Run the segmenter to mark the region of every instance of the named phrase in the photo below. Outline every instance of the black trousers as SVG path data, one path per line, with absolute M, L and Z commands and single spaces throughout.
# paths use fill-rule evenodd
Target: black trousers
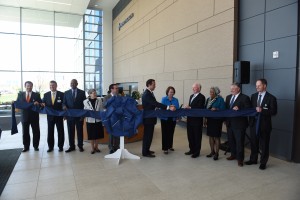
M 30 145 L 30 140 L 31 142 L 30 135 L 30 125 L 32 129 L 33 141 L 33 146 L 34 148 L 38 148 L 39 146 L 40 137 L 40 133 L 39 120 L 34 120 L 36 121 L 30 121 L 22 122 L 23 141 L 23 144 L 25 149 L 29 149 Z
M 244 160 L 244 151 L 245 133 L 246 130 L 244 129 L 236 129 L 229 127 L 227 127 L 228 140 L 230 147 L 231 155 L 237 158 L 237 160 L 242 161 Z
M 63 148 L 64 144 L 64 132 L 63 117 L 60 117 L 56 116 L 51 119 L 49 119 L 47 120 L 48 124 L 48 134 L 47 138 L 48 148 L 53 150 L 55 141 L 54 136 L 54 129 L 56 124 L 57 132 L 58 144 L 57 144 L 59 148 Z
M 142 154 L 144 155 L 148 155 L 150 150 L 151 145 L 153 137 L 154 128 L 155 124 L 144 124 L 144 132 L 143 139 Z
M 194 154 L 200 154 L 202 139 L 202 124 L 200 125 L 190 125 L 188 122 L 187 124 L 187 133 L 189 145 L 190 152 L 192 152 Z
M 78 145 L 76 146 L 81 147 L 83 147 L 83 120 L 81 118 L 75 117 L 69 117 L 67 120 L 68 132 L 69 140 L 69 144 L 70 148 L 75 148 L 75 128 L 76 126 L 77 135 L 77 139 Z
M 161 119 L 161 123 L 162 139 L 162 150 L 166 151 L 167 150 L 171 148 L 173 148 L 173 140 L 174 134 L 176 123 L 176 121 L 173 121 L 173 118 L 169 118 L 166 120 Z
M 260 161 L 261 164 L 265 164 L 268 162 L 269 156 L 269 147 L 271 131 L 267 130 L 260 129 L 260 131 L 258 135 L 256 133 L 256 126 L 251 126 L 250 129 L 251 150 L 250 159 L 252 161 L 257 162 L 258 159 L 259 149 L 261 150 L 261 154 Z
M 110 150 L 114 150 L 114 151 L 120 148 L 120 137 L 114 136 L 111 134 L 109 134 L 109 141 L 108 146 Z

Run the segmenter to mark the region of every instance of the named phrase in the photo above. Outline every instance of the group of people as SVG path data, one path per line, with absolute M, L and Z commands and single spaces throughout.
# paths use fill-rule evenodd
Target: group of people
M 241 85 L 238 83 L 233 83 L 230 88 L 231 94 L 226 97 L 225 102 L 220 93 L 219 87 L 211 87 L 209 98 L 205 99 L 205 96 L 201 92 L 201 85 L 195 82 L 192 87 L 193 94 L 190 96 L 188 105 L 184 106 L 185 109 L 208 109 L 215 112 L 219 110 L 223 110 L 227 109 L 236 111 L 251 108 L 255 108 L 258 115 L 254 117 L 243 117 L 245 116 L 233 117 L 187 117 L 187 136 L 189 145 L 189 149 L 185 154 L 195 158 L 199 157 L 201 148 L 202 138 L 202 132 L 203 126 L 207 126 L 207 134 L 209 137 L 209 142 L 211 151 L 207 156 L 208 158 L 213 157 L 214 160 L 218 160 L 219 156 L 220 140 L 223 122 L 226 124 L 229 144 L 231 155 L 225 159 L 230 160 L 237 160 L 238 166 L 257 164 L 259 152 L 261 154 L 260 159 L 260 164 L 259 169 L 264 170 L 266 166 L 269 156 L 269 145 L 271 132 L 272 128 L 271 117 L 277 114 L 277 101 L 275 97 L 267 91 L 267 79 L 258 79 L 256 82 L 256 93 L 252 94 L 251 99 L 246 95 L 241 93 Z M 161 103 L 157 102 L 153 92 L 155 90 L 156 84 L 154 79 L 149 79 L 146 83 L 147 88 L 143 95 L 142 100 L 143 109 L 146 110 L 164 109 L 173 111 L 179 108 L 179 104 L 178 99 L 174 97 L 175 92 L 175 88 L 171 86 L 167 88 L 165 97 L 163 97 Z M 170 117 L 161 119 L 162 143 L 162 149 L 166 155 L 170 151 L 174 151 L 173 144 L 173 139 L 177 118 Z M 144 157 L 155 157 L 155 152 L 150 150 L 154 129 L 157 119 L 155 118 L 144 118 L 144 127 L 143 148 L 142 153 Z M 244 162 L 244 147 L 246 130 L 249 125 L 250 133 L 251 155 L 248 161 Z
M 192 86 L 193 94 L 190 96 L 188 105 L 178 107 L 179 103 L 178 99 L 174 97 L 175 93 L 175 87 L 169 86 L 166 90 L 166 95 L 162 98 L 161 103 L 157 101 L 153 92 L 156 87 L 156 83 L 154 79 L 149 79 L 146 83 L 146 89 L 143 94 L 142 99 L 142 104 L 144 111 L 163 109 L 173 111 L 182 107 L 185 109 L 208 109 L 215 112 L 221 110 L 230 109 L 235 111 L 250 108 L 255 108 L 258 113 L 260 113 L 259 117 L 233 117 L 229 118 L 213 117 L 187 117 L 187 136 L 189 145 L 189 149 L 185 154 L 195 158 L 199 157 L 201 148 L 203 126 L 207 127 L 207 133 L 211 151 L 206 157 L 213 157 L 214 160 L 218 160 L 219 156 L 220 140 L 223 122 L 226 123 L 228 139 L 231 154 L 226 160 L 237 160 L 238 166 L 244 166 L 244 145 L 246 130 L 249 125 L 250 133 L 251 153 L 250 158 L 245 164 L 250 165 L 258 163 L 258 154 L 261 153 L 259 169 L 265 170 L 269 155 L 269 144 L 272 127 L 271 121 L 271 117 L 277 113 L 277 102 L 275 97 L 266 91 L 268 82 L 264 79 L 258 79 L 256 82 L 256 88 L 257 92 L 252 95 L 251 99 L 246 95 L 241 93 L 241 86 L 238 82 L 231 85 L 231 94 L 226 97 L 225 102 L 220 93 L 219 87 L 211 87 L 209 98 L 205 99 L 205 96 L 201 92 L 201 85 L 195 82 Z M 45 107 L 46 106 L 58 111 L 73 109 L 83 109 L 97 111 L 101 111 L 105 109 L 106 102 L 112 97 L 119 95 L 118 84 L 111 84 L 109 87 L 109 94 L 102 99 L 98 97 L 95 89 L 89 89 L 87 99 L 84 91 L 77 88 L 78 84 L 77 79 L 72 79 L 70 84 L 71 89 L 64 92 L 57 91 L 57 83 L 54 81 L 50 81 L 50 91 L 45 93 L 42 100 L 39 94 L 32 91 L 33 83 L 29 81 L 25 82 L 25 92 L 20 92 L 16 101 L 26 102 Z M 23 152 L 28 152 L 30 145 L 30 140 L 29 127 L 32 126 L 33 146 L 35 151 L 39 151 L 40 130 L 39 125 L 39 113 L 33 111 L 25 108 L 22 112 L 23 143 L 24 147 Z M 84 119 L 81 117 L 65 117 L 67 121 L 69 144 L 69 148 L 64 152 L 68 153 L 75 150 L 75 128 L 77 135 L 77 145 L 80 152 L 84 152 L 83 145 L 83 123 Z M 56 116 L 47 114 L 48 132 L 48 148 L 47 152 L 52 152 L 54 148 L 54 128 L 57 127 L 59 152 L 63 152 L 64 140 L 64 128 L 63 123 L 64 117 L 60 116 Z M 162 144 L 162 151 L 166 154 L 174 150 L 173 145 L 173 140 L 176 123 L 180 118 L 175 117 L 161 118 Z M 91 153 L 100 152 L 98 145 L 98 139 L 104 138 L 104 130 L 101 120 L 89 117 L 86 117 L 86 124 L 88 136 L 88 140 L 90 140 L 92 149 Z M 151 158 L 155 157 L 155 152 L 150 149 L 153 137 L 155 124 L 157 123 L 157 117 L 143 119 L 144 131 L 142 146 L 142 156 Z M 119 147 L 120 143 L 120 138 L 109 134 L 109 147 L 110 153 L 114 153 Z

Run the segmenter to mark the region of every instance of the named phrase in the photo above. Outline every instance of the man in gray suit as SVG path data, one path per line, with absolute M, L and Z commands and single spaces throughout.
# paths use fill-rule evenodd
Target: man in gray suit
M 109 143 L 108 145 L 110 152 L 111 155 L 113 153 L 119 149 L 120 141 L 120 137 L 114 136 L 111 134 L 109 134 Z M 117 84 L 111 84 L 109 87 L 109 93 L 108 95 L 104 97 L 103 102 L 104 108 L 106 108 L 106 104 L 109 99 L 114 96 L 119 96 L 119 89 Z

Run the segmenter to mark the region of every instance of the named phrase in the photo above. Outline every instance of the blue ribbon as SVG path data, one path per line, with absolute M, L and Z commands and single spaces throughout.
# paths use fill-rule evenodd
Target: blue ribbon
M 101 119 L 108 133 L 112 134 L 116 136 L 127 136 L 129 137 L 135 134 L 138 127 L 142 122 L 144 118 L 148 118 L 157 117 L 161 118 L 174 117 L 190 116 L 191 117 L 212 117 L 216 118 L 250 116 L 256 116 L 257 114 L 256 109 L 247 109 L 236 111 L 232 110 L 212 111 L 205 109 L 179 109 L 175 111 L 163 110 L 157 110 L 145 111 L 143 112 L 137 109 L 136 102 L 133 98 L 127 97 L 113 96 L 115 97 L 110 98 L 106 105 L 107 111 L 96 111 L 77 109 L 69 109 L 65 111 L 58 111 L 48 107 L 43 108 L 43 107 L 36 106 L 32 103 L 20 102 L 15 102 L 12 106 L 12 131 L 11 129 L 12 134 L 18 133 L 14 109 L 14 107 L 21 109 L 31 109 L 42 114 L 57 116 L 72 117 L 90 117 L 98 119 Z

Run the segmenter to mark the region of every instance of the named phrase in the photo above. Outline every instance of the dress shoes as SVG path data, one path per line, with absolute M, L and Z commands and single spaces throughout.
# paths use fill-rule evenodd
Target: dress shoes
M 261 170 L 265 170 L 266 168 L 266 164 L 260 164 L 259 169 Z
M 59 148 L 59 152 L 62 152 L 63 150 L 63 148 Z
M 192 158 L 196 158 L 200 156 L 200 154 L 194 154 L 190 157 Z
M 235 160 L 236 159 L 234 155 L 233 157 L 232 155 L 228 157 L 225 159 L 232 161 L 230 160 Z
M 53 151 L 53 149 L 48 149 L 47 151 L 48 153 Z
M 99 149 L 95 149 L 96 152 L 100 153 L 101 151 Z
M 155 152 L 150 150 L 149 149 L 149 154 L 155 154 Z
M 208 157 L 209 158 L 215 155 L 215 154 L 216 153 L 212 152 L 205 157 Z
M 22 152 L 26 152 L 30 150 L 28 148 L 24 148 L 22 151 Z
M 252 161 L 250 160 L 245 162 L 246 165 L 250 165 L 257 164 L 257 161 Z
M 84 151 L 83 147 L 79 147 L 79 151 L 82 152 Z
M 143 157 L 145 157 L 154 158 L 156 156 L 152 154 L 146 154 L 148 155 L 143 155 Z
M 194 154 L 190 151 L 186 152 L 185 151 L 185 155 L 190 155 Z
M 33 149 L 36 151 L 39 151 L 39 148 L 38 147 Z
M 70 148 L 64 152 L 68 153 L 76 150 L 75 149 L 75 148 Z
M 165 152 L 164 150 L 164 154 L 168 154 L 168 153 L 167 149 Z
M 96 151 L 91 151 L 91 154 L 94 154 L 95 152 Z
M 174 151 L 174 148 L 171 148 L 168 150 L 173 151 Z
M 218 160 L 219 154 L 217 152 L 213 157 L 213 158 L 215 161 Z
M 238 161 L 238 166 L 241 167 L 243 167 L 243 161 L 238 160 L 240 161 Z

